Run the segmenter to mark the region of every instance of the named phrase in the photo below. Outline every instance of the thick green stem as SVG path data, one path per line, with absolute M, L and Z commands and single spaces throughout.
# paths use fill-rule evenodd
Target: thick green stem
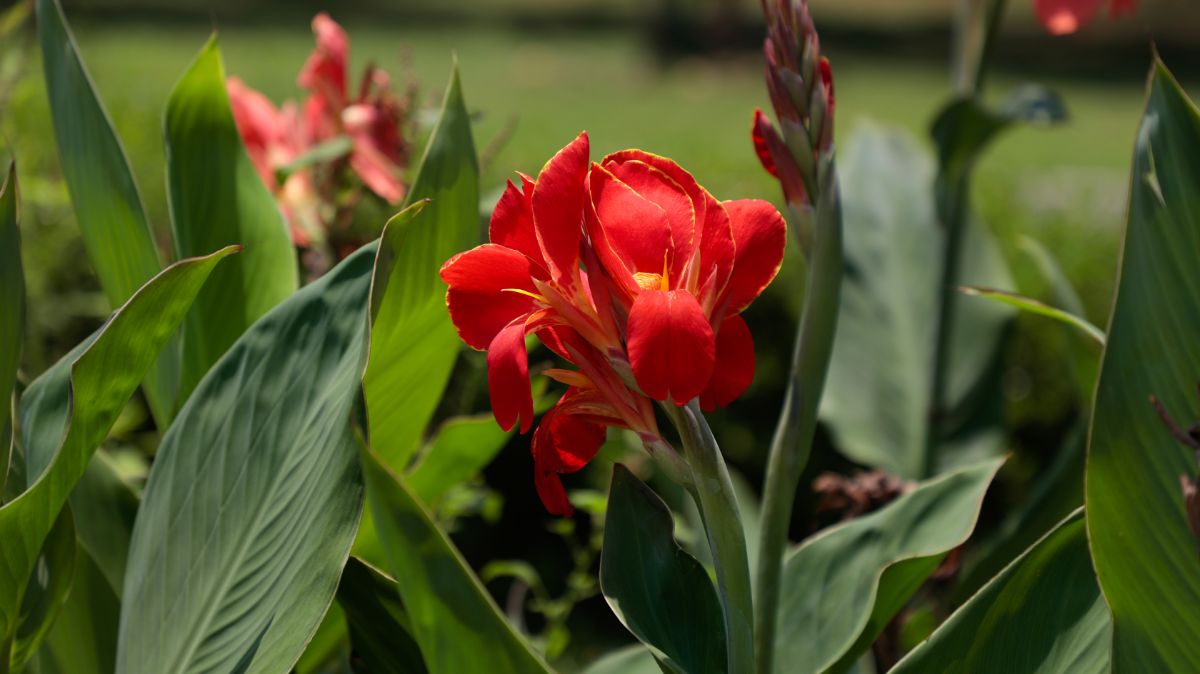
M 666 403 L 664 407 L 681 436 L 686 457 L 692 471 L 693 483 L 690 488 L 702 517 L 715 568 L 718 588 L 722 603 L 727 637 L 728 674 L 750 674 L 754 663 L 753 610 L 749 567 L 745 536 L 737 503 L 728 471 L 715 439 L 697 403 L 694 399 L 685 408 Z
M 841 212 L 835 173 L 831 165 L 822 175 L 824 188 L 816 213 L 816 230 L 809 271 L 808 290 L 796 338 L 788 388 L 768 458 L 759 546 L 755 604 L 756 661 L 758 674 L 772 674 L 783 559 L 786 550 L 793 503 L 801 474 L 809 458 L 817 421 L 818 408 L 832 351 L 840 297 L 843 268 Z

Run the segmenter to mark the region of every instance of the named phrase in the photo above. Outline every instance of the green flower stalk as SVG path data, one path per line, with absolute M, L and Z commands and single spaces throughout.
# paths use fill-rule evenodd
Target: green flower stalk
M 768 29 L 764 49 L 766 60 L 766 83 L 779 127 L 773 126 L 761 109 L 755 111 L 753 134 L 755 148 L 765 168 L 780 180 L 792 222 L 808 265 L 807 291 L 794 348 L 788 388 L 768 456 L 755 591 L 756 671 L 767 674 L 773 671 L 783 557 L 787 546 L 791 512 L 799 480 L 810 455 L 820 398 L 832 352 L 843 270 L 840 198 L 834 160 L 833 129 L 835 99 L 831 65 L 820 53 L 819 41 L 805 0 L 763 0 Z

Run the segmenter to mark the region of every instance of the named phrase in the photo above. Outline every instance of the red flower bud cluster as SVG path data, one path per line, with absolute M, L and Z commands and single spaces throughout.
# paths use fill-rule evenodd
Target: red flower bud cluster
M 814 204 L 818 193 L 821 165 L 832 153 L 835 100 L 832 69 L 828 60 L 821 55 L 819 39 L 805 0 L 766 0 L 768 35 L 764 43 L 766 84 L 778 124 L 777 129 L 761 110 L 755 109 L 752 133 L 755 149 L 765 169 L 779 179 L 789 206 L 800 213 Z
M 1073 33 L 1092 21 L 1104 6 L 1107 5 L 1110 17 L 1114 19 L 1136 11 L 1136 0 L 1034 0 L 1035 13 L 1047 32 L 1056 35 L 1063 35 Z
M 649 451 L 672 451 L 659 433 L 651 401 L 682 405 L 697 397 L 706 410 L 727 404 L 749 387 L 755 369 L 752 337 L 740 314 L 774 278 L 782 262 L 786 238 L 785 221 L 771 204 L 756 200 L 718 201 L 674 161 L 638 150 L 625 150 L 590 163 L 588 136 L 583 133 L 554 156 L 535 179 L 521 174 L 519 187 L 510 182 L 492 214 L 489 243 L 452 257 L 442 268 L 450 316 L 463 341 L 487 353 L 489 388 L 494 415 L 502 428 L 529 431 L 534 420 L 525 337 L 530 334 L 577 369 L 552 369 L 543 373 L 570 388 L 544 417 L 532 440 L 536 489 L 550 512 L 567 515 L 572 510 L 558 475 L 580 470 L 598 451 L 608 425 L 636 431 Z

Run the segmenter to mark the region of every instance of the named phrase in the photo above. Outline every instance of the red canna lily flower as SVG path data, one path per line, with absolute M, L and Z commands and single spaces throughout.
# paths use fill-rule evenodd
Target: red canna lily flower
M 768 202 L 753 200 L 719 202 L 673 161 L 634 149 L 612 154 L 593 166 L 589 178 L 589 206 L 586 212 L 590 241 L 613 286 L 615 299 L 627 314 L 626 339 L 630 364 L 639 387 L 652 398 L 682 405 L 698 395 L 707 411 L 728 403 L 740 395 L 751 382 L 754 366 L 753 344 L 740 313 L 770 284 L 781 266 L 786 240 L 786 223 Z
M 1063 35 L 1073 33 L 1092 21 L 1102 8 L 1107 4 L 1110 17 L 1114 19 L 1137 10 L 1135 0 L 1034 0 L 1034 9 L 1039 20 L 1048 32 L 1055 35 Z
M 450 316 L 463 342 L 488 353 L 489 390 L 494 415 L 502 428 L 529 431 L 533 415 L 525 337 L 530 334 L 579 370 L 550 370 L 544 373 L 570 388 L 540 423 L 532 442 L 536 489 L 550 513 L 568 514 L 572 511 L 558 475 L 581 469 L 598 451 L 608 425 L 636 431 L 650 453 L 674 453 L 658 431 L 651 400 L 685 403 L 698 396 L 706 410 L 727 404 L 743 392 L 753 378 L 754 356 L 750 332 L 738 314 L 772 281 L 781 264 L 787 232 L 782 217 L 765 201 L 718 202 L 675 162 L 637 150 L 620 151 L 589 167 L 588 135 L 582 134 L 551 158 L 536 178 L 520 175 L 520 188 L 509 182 L 493 213 L 489 230 L 490 242 L 449 259 L 441 269 Z

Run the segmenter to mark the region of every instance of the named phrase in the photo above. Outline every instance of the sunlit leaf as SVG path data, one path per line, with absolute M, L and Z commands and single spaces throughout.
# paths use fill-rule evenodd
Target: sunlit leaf
M 480 238 L 478 168 L 470 123 L 455 65 L 446 92 L 439 121 L 433 131 L 407 199 L 409 206 L 428 199 L 430 203 L 416 216 L 396 216 L 383 233 L 372 303 L 371 357 L 364 384 L 373 448 L 395 470 L 403 470 L 420 446 L 424 432 L 444 390 L 461 345 L 450 322 L 445 303 L 445 288 L 438 276 L 439 267 L 453 255 L 475 246 Z
M 1069 312 L 1046 304 L 1034 298 L 1009 291 L 973 286 L 962 286 L 959 291 L 966 295 L 989 299 L 1027 312 L 1056 320 L 1077 330 L 1091 340 L 1096 347 L 1103 347 L 1105 340 L 1103 331 L 1083 318 Z
M 250 325 L 294 291 L 298 284 L 296 257 L 286 225 L 272 195 L 259 177 L 243 146 L 231 113 L 225 82 L 225 75 L 216 36 L 210 39 L 170 94 L 165 117 L 165 136 L 173 243 L 177 257 L 185 257 L 227 245 L 243 244 L 244 254 L 216 271 L 195 302 L 185 324 L 178 404 L 185 400 L 202 376 Z

